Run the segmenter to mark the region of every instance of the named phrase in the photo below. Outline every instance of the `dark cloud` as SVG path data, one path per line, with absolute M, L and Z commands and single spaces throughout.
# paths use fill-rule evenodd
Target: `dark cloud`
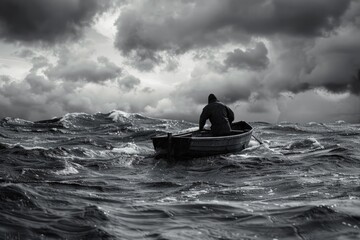
M 104 112 L 108 112 L 114 109 L 122 109 L 125 111 L 135 111 L 143 108 L 154 98 L 150 92 L 145 97 L 133 94 L 134 92 L 129 93 L 140 84 L 141 80 L 131 76 L 120 79 L 121 87 L 125 90 L 119 95 L 119 89 L 116 85 L 116 80 L 120 77 L 121 69 L 106 58 L 100 57 L 95 61 L 91 60 L 89 55 L 74 51 L 66 51 L 64 50 L 55 65 L 51 64 L 49 60 L 43 56 L 39 55 L 32 58 L 32 66 L 27 74 L 24 78 L 15 78 L 5 75 L 0 75 L 0 110 L 1 108 L 0 118 L 9 116 L 14 117 L 19 117 L 25 119 L 36 120 L 50 118 L 56 116 L 62 116 L 70 112 L 85 112 L 92 113 L 100 111 Z M 88 84 L 88 82 L 100 83 L 102 84 Z M 74 64 L 74 69 L 69 65 Z
M 358 71 L 360 68 L 360 42 L 357 40 L 360 39 L 360 32 L 358 28 L 351 25 L 345 27 L 339 32 L 325 38 L 319 38 L 310 40 L 295 38 L 297 39 L 276 38 L 270 39 L 273 46 L 273 52 L 277 53 L 273 60 L 274 64 L 270 65 L 263 79 L 263 88 L 270 92 L 275 96 L 282 92 L 291 91 L 289 92 L 297 93 L 320 88 L 325 89 L 333 93 L 339 93 L 350 92 L 357 95 L 360 93 L 358 75 Z
M 166 65 L 163 70 L 170 72 L 176 72 L 174 71 L 178 70 L 179 66 L 179 62 L 174 58 L 168 58 L 167 62 L 166 60 Z
M 69 112 L 86 111 L 90 112 L 93 111 L 92 107 L 93 105 L 89 98 L 81 94 L 79 89 L 75 84 L 61 81 L 54 81 L 53 79 L 49 79 L 45 76 L 31 72 L 23 79 L 19 81 L 19 79 L 6 82 L 1 85 L 0 92 L 0 106 L 1 110 L 0 117 L 5 117 L 9 116 L 14 117 L 19 117 L 25 119 L 36 120 L 54 117 L 55 116 L 61 116 Z
M 266 12 L 263 14 L 259 11 L 254 11 L 258 14 L 256 16 L 252 16 L 257 24 L 247 21 L 244 24 L 249 31 L 263 33 L 283 33 L 298 36 L 321 36 L 331 31 L 340 24 L 340 18 L 349 7 L 351 0 L 340 1 L 334 0 L 305 0 L 301 1 L 293 0 L 274 0 L 269 4 L 264 4 L 262 10 Z
M 353 76 L 353 80 L 351 85 L 352 87 L 352 92 L 356 94 L 360 95 L 360 69 L 358 69 L 357 75 Z
M 242 51 L 241 49 L 236 49 L 232 52 L 227 53 L 227 57 L 224 62 L 225 66 L 225 69 L 232 68 L 243 69 L 247 69 L 256 71 L 257 70 L 261 70 L 265 69 L 268 65 L 269 63 L 269 59 L 267 56 L 268 51 L 264 43 L 260 42 L 259 41 L 254 48 L 247 49 L 246 51 Z
M 53 43 L 67 39 L 78 37 L 83 27 L 90 25 L 97 14 L 102 12 L 110 6 L 111 0 L 100 1 L 94 0 L 33 0 L 29 1 L 17 0 L 0 0 L 0 38 L 10 42 L 17 41 L 28 43 L 36 42 Z
M 360 81 L 359 77 L 360 61 L 360 42 L 356 39 L 360 37 L 360 29 L 355 29 L 356 33 L 346 33 L 335 37 L 314 48 L 313 54 L 315 55 L 316 66 L 309 74 L 304 76 L 303 78 L 310 83 L 312 87 L 323 87 L 330 91 L 335 93 L 350 92 L 359 95 L 360 93 Z M 349 29 L 350 31 L 354 29 Z
M 121 89 L 125 91 L 129 91 L 133 90 L 141 83 L 140 79 L 137 78 L 131 75 L 129 75 L 125 77 L 119 80 L 118 79 L 118 83 Z
M 24 81 L 24 85 L 26 82 L 29 86 L 32 93 L 36 94 L 41 95 L 45 92 L 49 92 L 54 89 L 55 89 L 56 85 L 54 81 L 50 81 L 46 78 L 44 76 L 33 74 L 35 73 L 31 73 L 27 75 Z
M 125 9 L 120 16 L 116 24 L 118 30 L 115 45 L 123 54 L 136 58 L 140 62 L 150 61 L 154 65 L 161 63 L 161 53 L 174 54 L 181 54 L 189 50 L 199 49 L 207 47 L 218 46 L 225 43 L 247 43 L 254 36 L 266 36 L 277 34 L 311 37 L 325 35 L 332 31 L 339 25 L 341 17 L 349 7 L 351 0 L 306 0 L 302 1 L 292 0 L 261 0 L 257 1 L 245 0 L 226 0 L 222 1 L 210 0 L 200 0 L 196 1 L 143 1 L 140 6 Z
M 30 71 L 33 73 L 34 73 L 38 70 L 44 67 L 47 67 L 51 65 L 49 65 L 49 61 L 46 57 L 39 55 L 40 56 L 36 56 L 32 57 L 31 61 L 32 63 L 32 67 Z
M 61 56 L 60 60 L 56 66 L 48 68 L 46 72 L 49 78 L 56 79 L 60 79 L 68 81 L 77 81 L 98 83 L 102 83 L 109 80 L 114 80 L 121 76 L 122 69 L 115 64 L 111 62 L 105 57 L 99 57 L 96 61 L 88 59 L 79 58 L 75 58 L 66 53 L 65 56 Z
M 56 116 L 62 116 L 68 112 L 79 111 L 91 111 L 91 102 L 85 97 L 75 92 L 76 88 L 62 82 L 56 83 L 41 75 L 37 75 L 33 73 L 29 73 L 24 80 L 11 81 L 2 85 L 0 89 L 0 106 L 1 110 L 0 117 L 17 117 L 25 119 L 36 120 L 50 118 Z M 82 105 L 79 104 L 81 101 Z
M 0 117 L 8 117 L 6 116 L 16 117 L 27 118 L 32 112 L 45 111 L 49 114 L 49 109 L 45 108 L 40 109 L 39 104 L 42 100 L 40 95 L 36 97 L 34 93 L 33 94 L 31 88 L 26 81 L 22 82 L 14 81 L 8 81 L 1 84 L 0 93 L 0 108 L 2 109 Z
M 128 64 L 134 67 L 139 70 L 144 72 L 153 70 L 156 66 L 164 62 L 160 54 L 154 54 L 149 52 L 151 51 L 137 51 L 137 53 L 128 55 L 128 61 L 127 59 Z

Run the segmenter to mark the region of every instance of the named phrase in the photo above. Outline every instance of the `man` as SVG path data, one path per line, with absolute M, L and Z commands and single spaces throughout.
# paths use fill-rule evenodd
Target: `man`
M 205 106 L 200 116 L 199 125 L 199 131 L 203 130 L 205 124 L 207 119 L 209 119 L 212 125 L 211 128 L 212 134 L 215 136 L 219 136 L 228 135 L 231 131 L 231 124 L 234 120 L 234 114 L 232 110 L 224 104 L 218 101 L 214 94 L 210 94 L 208 97 L 208 105 Z

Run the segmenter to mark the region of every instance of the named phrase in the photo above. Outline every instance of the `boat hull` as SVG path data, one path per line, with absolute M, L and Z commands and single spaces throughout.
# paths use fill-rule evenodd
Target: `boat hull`
M 208 131 L 196 131 L 188 133 L 175 135 L 167 135 L 157 136 L 152 139 L 155 151 L 156 151 L 156 157 L 175 158 L 177 159 L 182 158 L 190 158 L 208 156 L 236 152 L 240 151 L 247 147 L 250 141 L 252 133 L 252 127 L 245 122 L 239 122 L 232 124 L 232 135 L 215 137 Z

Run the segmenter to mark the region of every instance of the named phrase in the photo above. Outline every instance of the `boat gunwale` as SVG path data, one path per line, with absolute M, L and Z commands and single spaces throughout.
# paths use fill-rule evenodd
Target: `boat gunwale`
M 181 136 L 184 135 L 195 133 L 200 131 L 195 131 L 186 133 L 182 133 L 178 134 L 172 136 L 172 138 L 181 139 L 191 139 L 198 140 L 202 139 L 207 140 L 215 139 L 213 140 L 223 139 L 236 138 L 248 135 L 252 133 L 253 129 L 252 127 L 250 130 L 237 134 L 232 135 L 218 136 L 201 137 L 185 136 Z M 162 138 L 167 138 L 167 135 L 159 135 L 161 136 L 156 136 L 151 139 Z M 236 129 L 235 131 L 237 131 Z
M 213 140 L 222 139 L 236 138 L 248 135 L 248 134 L 252 133 L 253 129 L 250 130 L 242 133 L 231 135 L 223 136 L 219 136 L 203 137 L 194 137 L 190 136 L 190 137 L 173 136 L 173 138 L 188 138 L 196 140 L 202 139 L 206 140 L 215 139 Z

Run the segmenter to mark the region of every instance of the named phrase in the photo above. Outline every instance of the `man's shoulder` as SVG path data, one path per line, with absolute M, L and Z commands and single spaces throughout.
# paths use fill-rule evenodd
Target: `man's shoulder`
M 206 105 L 203 109 L 204 110 L 218 108 L 220 106 L 225 106 L 226 108 L 226 105 L 219 101 L 215 101 L 217 102 L 210 103 Z
M 213 103 L 216 105 L 227 106 L 225 104 L 219 101 Z

